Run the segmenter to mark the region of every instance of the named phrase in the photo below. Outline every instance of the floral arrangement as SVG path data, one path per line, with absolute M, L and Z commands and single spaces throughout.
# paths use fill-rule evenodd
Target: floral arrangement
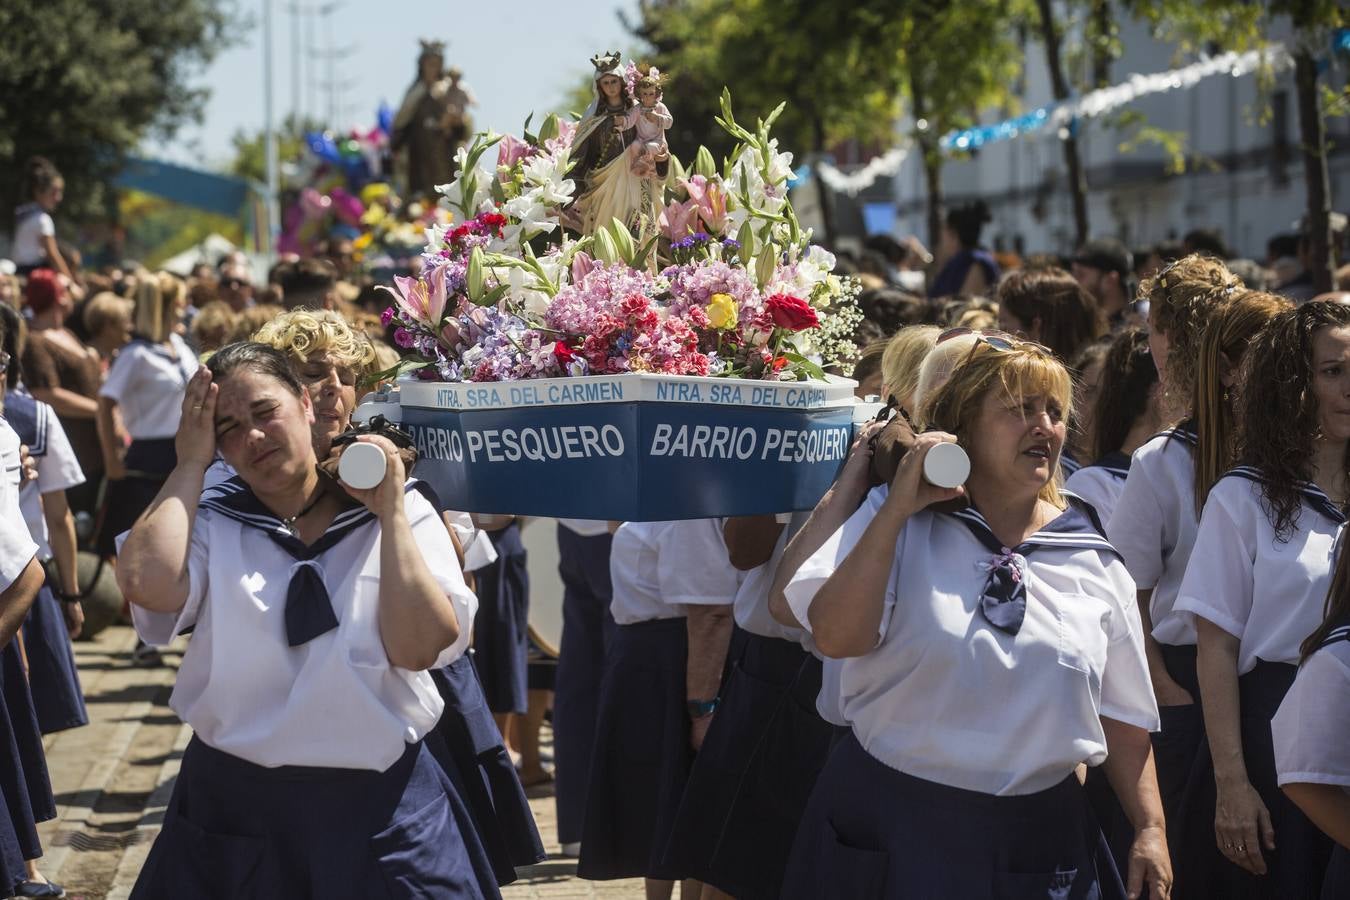
M 834 256 L 809 243 L 810 233 L 801 229 L 786 195 L 792 160 L 768 133 L 782 106 L 751 131 L 737 124 L 725 90 L 719 122 L 739 143 L 720 170 L 704 147 L 688 171 L 675 158 L 660 197 L 659 221 L 651 236 L 641 241 L 619 220 L 577 239 L 563 224 L 577 187 L 569 177 L 576 125 L 550 116 L 539 129 L 520 138 L 479 133 L 458 155 L 458 179 L 437 189 L 458 224 L 431 225 L 421 271 L 416 277 L 396 277 L 384 320 L 407 357 L 400 368 L 428 380 L 475 382 L 638 372 L 783 380 L 822 378 L 824 366 L 849 366 L 857 348 L 850 339 L 861 317 L 856 304 L 857 282 L 833 275 Z M 497 163 L 492 171 L 480 167 L 495 146 Z

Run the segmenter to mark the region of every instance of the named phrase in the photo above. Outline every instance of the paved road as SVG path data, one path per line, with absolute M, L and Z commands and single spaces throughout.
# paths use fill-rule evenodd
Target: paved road
M 179 656 L 166 653 L 164 668 L 136 668 L 129 663 L 135 640 L 130 628 L 118 627 L 105 631 L 94 641 L 77 643 L 76 650 L 91 717 L 89 726 L 55 735 L 47 739 L 48 761 L 58 805 L 58 818 L 39 827 L 46 852 L 41 868 L 48 877 L 66 886 L 69 896 L 78 900 L 126 900 L 157 832 L 190 731 L 166 705 Z M 637 898 L 643 895 L 640 881 L 593 883 L 575 878 L 575 861 L 557 858 L 522 871 L 520 881 L 502 891 L 505 898 Z M 548 851 L 558 853 L 551 787 L 532 790 L 531 802 Z M 551 752 L 551 737 L 545 729 L 546 752 Z

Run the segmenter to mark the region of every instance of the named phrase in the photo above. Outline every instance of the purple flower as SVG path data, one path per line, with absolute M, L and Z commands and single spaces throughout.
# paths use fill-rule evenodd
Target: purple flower
M 411 348 L 414 344 L 415 340 L 412 334 L 404 328 L 401 327 L 395 330 L 393 337 L 396 344 L 403 349 Z
M 381 314 L 381 321 L 383 326 L 387 328 L 394 317 L 395 313 L 394 307 L 390 306 L 385 309 Z

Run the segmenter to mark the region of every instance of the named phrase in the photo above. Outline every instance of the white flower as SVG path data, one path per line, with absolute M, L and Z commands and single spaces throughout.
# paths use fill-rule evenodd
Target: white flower
M 575 182 L 565 177 L 569 161 L 569 151 L 565 148 L 558 153 L 550 155 L 539 154 L 525 161 L 522 167 L 522 174 L 525 182 L 539 189 L 538 197 L 543 203 L 553 206 L 562 205 L 570 201 L 575 190 Z
M 793 154 L 777 152 L 778 140 L 775 138 L 770 140 L 768 147 L 769 162 L 766 168 L 765 177 L 768 182 L 776 186 L 785 183 L 791 176 L 793 172 L 792 166 Z
M 827 275 L 833 271 L 837 261 L 835 255 L 818 245 L 810 245 L 805 253 L 803 261 L 809 263 L 822 271 Z
M 551 233 L 557 225 L 544 199 L 542 189 L 535 188 L 507 202 L 503 208 L 505 213 L 519 223 L 521 236 L 527 240 L 541 233 Z

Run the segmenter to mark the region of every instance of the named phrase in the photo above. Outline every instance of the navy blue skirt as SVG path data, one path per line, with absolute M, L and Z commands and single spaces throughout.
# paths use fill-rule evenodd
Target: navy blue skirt
M 784 882 L 783 897 L 815 900 L 905 897 L 910 900 L 1120 900 L 1126 895 L 1076 778 L 1071 775 L 1053 788 L 1033 794 L 1002 797 L 949 787 L 906 775 L 874 759 L 851 734 L 837 745 L 817 781 L 798 832 Z
M 1271 721 L 1298 671 L 1294 665 L 1260 661 L 1253 670 L 1239 677 L 1241 739 L 1248 779 L 1269 812 L 1275 835 L 1276 850 L 1261 849 L 1268 872 L 1263 876 L 1254 875 L 1224 858 L 1210 894 L 1228 900 L 1318 900 L 1322 895 L 1323 881 L 1331 856 L 1332 842 L 1277 786 Z M 1208 765 L 1208 782 L 1213 785 L 1212 761 L 1207 753 L 1203 758 Z M 1210 842 L 1216 844 L 1211 816 Z
M 116 554 L 115 540 L 118 535 L 129 530 L 154 499 L 176 465 L 176 450 L 173 438 L 134 440 L 127 450 L 124 461 L 128 473 L 126 478 L 108 481 L 97 541 L 97 551 L 104 556 L 111 556 Z
M 9 815 L 0 815 L 0 888 L 9 896 L 19 884 L 27 880 L 24 856 L 20 844 L 19 837 Z M 6 779 L 0 779 L 0 809 L 8 809 L 10 804 L 9 797 L 4 785 Z
M 612 535 L 582 536 L 563 525 L 558 524 L 559 573 L 563 584 L 563 628 L 555 679 L 553 718 L 555 765 L 555 798 L 559 843 L 566 844 L 580 842 L 593 749 L 599 696 L 607 653 L 617 627 L 609 610 L 612 594 L 609 565 Z
M 1207 743 L 1196 666 L 1196 645 L 1159 644 L 1168 675 L 1195 699 L 1191 705 L 1160 707 L 1160 730 L 1151 734 L 1156 771 L 1167 827 L 1168 845 L 1174 871 L 1173 896 L 1181 899 L 1211 897 L 1223 869 L 1230 865 L 1218 850 L 1214 835 L 1216 798 L 1212 764 Z M 1110 785 L 1100 784 L 1090 790 L 1113 851 L 1118 852 L 1122 843 L 1120 811 L 1105 798 Z
M 30 685 L 41 733 L 45 735 L 86 725 L 88 718 L 72 647 L 61 604 L 48 584 L 44 584 L 29 611 L 23 627 L 24 646 L 28 661 Z
M 515 867 L 532 865 L 546 858 L 542 842 L 525 794 L 498 729 L 486 705 L 478 678 L 470 658 L 462 657 L 450 665 L 430 672 L 446 707 L 433 733 L 428 736 L 428 745 L 462 793 L 500 886 L 516 880 Z
M 712 875 L 714 859 L 727 831 L 727 825 L 745 775 L 772 720 L 782 704 L 793 681 L 809 656 L 797 644 L 743 632 L 741 654 L 730 664 L 730 672 L 720 702 L 692 768 L 666 852 L 665 863 L 741 898 L 744 892 L 730 888 Z M 743 857 L 736 861 L 755 873 L 758 861 Z
M 1338 844 L 1334 849 L 1327 870 L 1324 882 L 1321 900 L 1343 900 L 1350 895 L 1350 850 Z
M 4 702 L 0 714 L 0 791 L 4 796 L 7 813 L 23 859 L 37 859 L 43 855 L 35 824 L 55 818 L 56 808 L 46 765 L 42 740 L 18 644 L 12 640 L 0 652 L 0 701 Z
M 333 898 L 479 898 L 500 896 L 488 859 L 469 822 L 468 814 L 448 778 L 421 742 L 413 745 L 385 772 L 311 767 L 264 768 L 214 749 L 195 737 L 188 745 L 163 824 L 130 897 L 136 900 L 198 898 L 241 900 L 288 897 Z
M 663 856 L 687 782 L 692 756 L 686 701 L 687 625 L 683 617 L 619 626 L 602 683 L 578 875 L 593 880 L 642 877 L 677 881 L 688 874 L 665 864 Z
M 519 522 L 513 522 L 505 528 L 489 534 L 499 558 L 491 564 L 475 571 L 479 608 L 474 621 L 474 660 L 489 709 L 496 714 L 511 713 L 524 714 L 528 707 L 528 614 L 529 580 L 526 567 L 527 553 L 521 540 Z

